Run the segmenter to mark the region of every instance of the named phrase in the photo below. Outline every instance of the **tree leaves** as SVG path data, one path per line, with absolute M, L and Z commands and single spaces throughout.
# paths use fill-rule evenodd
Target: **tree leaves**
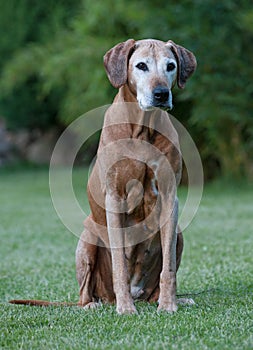
M 18 39 L 17 51 L 10 41 L 9 45 L 11 54 L 3 66 L 0 82 L 1 91 L 7 96 L 18 88 L 32 88 L 31 79 L 34 79 L 38 96 L 33 100 L 38 104 L 56 94 L 56 106 L 58 122 L 67 124 L 88 110 L 111 102 L 115 91 L 110 85 L 105 75 L 102 58 L 105 52 L 117 43 L 132 37 L 136 39 L 152 37 L 163 40 L 171 39 L 194 52 L 198 61 L 197 71 L 189 81 L 184 91 L 174 91 L 180 106 L 175 108 L 176 118 L 183 120 L 197 142 L 207 169 L 209 161 L 215 159 L 223 174 L 230 175 L 247 174 L 251 176 L 253 147 L 252 143 L 253 129 L 252 112 L 253 100 L 253 13 L 251 1 L 244 0 L 239 3 L 234 0 L 225 0 L 219 3 L 215 0 L 177 1 L 139 1 L 127 0 L 95 2 L 91 0 L 83 0 L 81 8 L 74 3 L 71 11 L 76 15 L 68 17 L 70 1 L 64 0 L 51 18 L 48 14 L 46 18 L 41 20 L 44 30 L 40 29 L 37 39 L 31 44 L 26 33 L 31 33 L 31 28 L 39 28 L 41 24 L 35 15 L 31 24 L 27 26 L 22 15 L 17 27 L 24 27 Z M 6 36 L 0 50 L 9 46 Z M 15 9 L 5 6 L 4 11 L 9 14 Z M 47 0 L 43 6 L 53 6 L 51 0 Z M 55 111 L 52 110 L 52 122 L 55 122 Z M 26 44 L 20 48 L 20 43 Z M 36 115 L 33 120 L 39 120 Z

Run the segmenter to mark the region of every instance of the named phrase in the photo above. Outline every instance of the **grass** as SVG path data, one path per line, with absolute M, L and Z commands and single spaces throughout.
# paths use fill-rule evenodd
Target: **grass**
M 218 183 L 207 185 L 197 216 L 185 233 L 185 250 L 180 270 L 178 274 L 178 294 L 190 293 L 198 305 L 189 307 L 180 306 L 178 312 L 172 315 L 157 313 L 155 304 L 137 303 L 138 314 L 131 316 L 118 316 L 115 311 L 115 306 L 102 306 L 99 310 L 85 311 L 76 307 L 60 307 L 38 308 L 8 304 L 8 299 L 21 298 L 32 298 L 56 301 L 78 301 L 78 287 L 75 277 L 75 249 L 78 238 L 69 233 L 60 221 L 53 208 L 48 190 L 48 171 L 41 169 L 34 170 L 4 171 L 0 174 L 0 188 L 1 208 L 0 235 L 1 239 L 0 252 L 1 261 L 0 274 L 0 330 L 0 349 L 188 349 L 253 349 L 253 308 L 252 205 L 253 191 L 250 185 Z M 79 169 L 75 174 L 75 188 L 79 198 L 83 198 L 83 205 L 87 208 L 83 183 L 86 175 Z M 181 189 L 180 195 L 185 196 L 185 190 Z

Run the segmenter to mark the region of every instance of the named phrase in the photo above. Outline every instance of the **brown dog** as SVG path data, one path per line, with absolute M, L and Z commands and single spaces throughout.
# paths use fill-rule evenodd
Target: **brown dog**
M 133 300 L 159 301 L 158 310 L 173 312 L 177 310 L 176 289 L 176 273 L 180 263 L 183 247 L 183 237 L 181 232 L 177 232 L 178 208 L 176 189 L 181 177 L 181 157 L 177 133 L 164 109 L 172 109 L 172 97 L 171 90 L 176 82 L 181 89 L 185 86 L 186 81 L 196 68 L 196 59 L 191 52 L 171 41 L 146 40 L 136 41 L 131 39 L 115 46 L 104 57 L 104 63 L 109 80 L 114 87 L 120 89 L 113 103 L 106 113 L 96 161 L 88 183 L 88 194 L 91 213 L 84 223 L 85 229 L 80 238 L 76 252 L 77 279 L 80 286 L 80 300 L 78 305 L 88 308 L 95 307 L 101 302 L 112 303 L 116 301 L 118 314 L 123 314 L 136 312 Z M 46 306 L 51 305 L 70 305 L 67 303 L 55 303 L 32 300 L 12 300 L 10 303 Z M 192 299 L 180 301 L 192 303 Z
M 91 214 L 85 221 L 85 229 L 78 243 L 76 254 L 77 277 L 80 287 L 80 304 L 87 308 L 96 306 L 98 301 L 113 303 L 116 299 L 117 313 L 122 314 L 136 312 L 133 299 L 152 301 L 159 300 L 158 310 L 173 312 L 177 310 L 176 293 L 176 272 L 180 263 L 183 246 L 183 237 L 181 232 L 177 233 L 178 208 L 176 193 L 176 185 L 180 182 L 181 170 L 181 158 L 177 134 L 166 112 L 157 108 L 172 109 L 172 98 L 171 89 L 176 81 L 179 87 L 183 88 L 187 79 L 196 69 L 196 59 L 191 52 L 171 41 L 146 40 L 136 41 L 131 39 L 115 46 L 104 57 L 104 63 L 108 77 L 112 85 L 119 90 L 112 105 L 106 113 L 98 151 L 98 156 L 88 183 L 88 192 Z

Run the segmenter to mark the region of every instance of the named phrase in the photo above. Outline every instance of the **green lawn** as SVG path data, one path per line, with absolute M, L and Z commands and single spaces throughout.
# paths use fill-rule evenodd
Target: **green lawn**
M 9 299 L 20 298 L 32 298 L 56 301 L 78 301 L 78 287 L 75 277 L 75 249 L 78 239 L 66 229 L 57 216 L 51 203 L 48 186 L 48 174 L 47 170 L 38 170 L 0 171 L 0 235 L 1 239 L 0 252 L 1 261 L 0 276 L 0 309 L 1 349 L 170 349 L 253 349 L 253 239 L 252 235 L 253 221 L 253 189 L 249 185 L 217 183 L 206 186 L 200 208 L 196 217 L 185 233 L 185 250 L 180 270 L 178 274 L 178 294 L 191 293 L 197 305 L 190 307 L 181 306 L 176 314 L 170 315 L 156 312 L 156 304 L 137 303 L 138 314 L 131 316 L 117 316 L 114 306 L 104 306 L 94 311 L 85 311 L 76 307 L 59 307 L 39 308 L 11 305 L 7 303 Z M 79 170 L 75 173 L 75 188 L 79 198 L 83 198 L 83 205 L 87 207 L 84 190 L 86 174 Z M 185 195 L 185 189 L 180 189 L 181 196 Z

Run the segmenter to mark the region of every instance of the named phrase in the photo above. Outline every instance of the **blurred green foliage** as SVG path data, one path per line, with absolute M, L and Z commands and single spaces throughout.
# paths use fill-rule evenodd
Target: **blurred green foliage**
M 0 85 L 1 90 L 0 111 L 8 120 L 11 127 L 46 127 L 54 123 L 68 124 L 78 116 L 91 109 L 111 102 L 115 92 L 108 82 L 104 71 L 102 59 L 105 52 L 114 45 L 131 37 L 139 39 L 152 37 L 166 41 L 170 39 L 194 52 L 198 61 L 198 69 L 183 91 L 174 91 L 176 109 L 172 113 L 183 122 L 192 135 L 199 148 L 206 170 L 207 178 L 220 174 L 232 177 L 251 176 L 253 171 L 252 159 L 253 149 L 253 9 L 251 0 L 236 1 L 232 0 L 207 0 L 157 1 L 109 0 L 99 1 L 85 0 L 81 2 L 68 0 L 57 1 L 47 0 L 43 2 L 24 0 L 10 0 L 1 5 L 0 22 L 1 32 L 5 33 L 0 43 L 0 66 L 1 70 Z
M 0 81 L 0 113 L 7 119 L 9 127 L 14 128 L 32 128 L 36 127 L 45 128 L 49 125 L 55 122 L 62 99 L 62 88 L 52 90 L 49 94 L 44 94 L 41 89 L 41 83 L 40 62 L 39 57 L 43 47 L 47 42 L 52 40 L 62 28 L 69 29 L 69 24 L 71 20 L 78 12 L 78 0 L 61 0 L 57 1 L 51 0 L 42 1 L 22 0 L 9 0 L 5 2 L 1 0 L 0 23 L 0 30 L 1 34 L 0 45 L 0 68 L 1 72 Z M 37 52 L 37 56 L 27 53 L 31 50 Z

